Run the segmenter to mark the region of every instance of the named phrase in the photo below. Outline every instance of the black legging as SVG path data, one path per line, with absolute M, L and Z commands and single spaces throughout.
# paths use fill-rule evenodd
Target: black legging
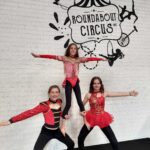
M 57 139 L 63 143 L 67 145 L 68 150 L 73 150 L 74 148 L 74 143 L 70 137 L 66 134 L 65 133 L 65 137 L 60 130 L 61 129 L 54 130 L 50 130 L 46 128 L 43 126 L 40 134 L 38 138 L 34 147 L 34 150 L 43 150 L 45 146 L 50 140 L 55 138 L 56 139 Z
M 72 92 L 72 88 L 73 89 L 77 100 L 78 106 L 80 107 L 80 111 L 84 111 L 85 110 L 84 106 L 82 102 L 81 96 L 81 92 L 79 84 L 79 82 L 78 80 L 76 84 L 73 88 L 72 86 L 70 82 L 68 81 L 66 81 L 65 90 L 66 100 L 66 104 L 62 114 L 62 116 L 64 119 L 66 114 L 67 115 L 69 110 L 71 106 L 71 101 L 72 97 L 71 99 Z
M 111 145 L 112 145 L 113 150 L 118 150 L 118 142 L 110 126 L 108 126 L 106 127 L 101 129 L 106 136 L 109 140 Z M 93 128 L 90 128 L 90 130 L 88 130 L 87 126 L 84 124 L 79 134 L 78 139 L 78 144 L 79 150 L 83 150 L 84 148 L 84 142 L 87 135 L 91 132 Z

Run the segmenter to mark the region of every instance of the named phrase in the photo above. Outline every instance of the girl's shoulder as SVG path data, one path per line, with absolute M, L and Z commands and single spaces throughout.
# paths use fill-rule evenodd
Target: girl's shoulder
M 45 100 L 47 101 L 40 102 L 40 105 L 49 106 L 49 100 Z
M 91 99 L 90 98 L 92 94 L 88 92 L 85 96 L 86 96 L 87 99 Z
M 60 105 L 62 104 L 62 99 L 58 99 L 56 103 Z
M 105 91 L 103 94 L 104 97 L 107 97 L 109 92 Z

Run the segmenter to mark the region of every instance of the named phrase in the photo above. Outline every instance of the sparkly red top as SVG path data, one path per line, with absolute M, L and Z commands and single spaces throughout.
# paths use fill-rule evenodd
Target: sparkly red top
M 90 106 L 90 111 L 93 113 L 97 113 L 95 114 L 100 113 L 104 112 L 105 103 L 105 99 L 103 95 L 102 95 L 99 97 L 97 97 L 97 93 L 92 93 L 89 100 Z

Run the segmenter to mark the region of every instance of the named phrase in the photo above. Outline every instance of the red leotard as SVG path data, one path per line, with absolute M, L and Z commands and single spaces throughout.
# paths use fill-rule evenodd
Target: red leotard
M 102 97 L 97 97 L 97 93 L 92 93 L 89 100 L 90 105 L 90 109 L 91 110 L 87 111 L 86 115 L 86 119 L 88 123 L 89 123 L 91 127 L 98 126 L 101 128 L 107 127 L 113 120 L 113 116 L 107 112 L 104 111 L 105 103 L 105 99 L 103 95 L 100 96 Z

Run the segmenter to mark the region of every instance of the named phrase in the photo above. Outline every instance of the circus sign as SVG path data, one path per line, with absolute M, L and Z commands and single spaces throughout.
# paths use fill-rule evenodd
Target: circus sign
M 70 20 L 70 24 L 72 40 L 77 43 L 83 43 L 91 41 L 95 41 L 99 42 L 103 40 L 116 40 L 120 38 L 121 34 L 121 30 L 119 18 L 119 12 L 118 8 L 114 5 L 107 5 L 109 6 L 99 7 L 94 6 L 90 7 L 88 7 L 82 8 L 84 7 L 73 6 L 68 9 L 68 15 Z
M 122 5 L 112 2 L 112 0 L 74 0 L 71 4 L 71 0 L 66 3 L 66 0 L 54 0 L 53 3 L 56 6 L 62 8 L 63 12 L 67 14 L 66 18 L 62 17 L 62 13 L 55 12 L 53 13 L 54 21 L 49 23 L 51 29 L 55 30 L 56 36 L 54 33 L 54 40 L 58 41 L 63 39 L 64 43 L 63 42 L 64 48 L 67 48 L 69 44 L 73 42 L 77 44 L 80 49 L 84 54 L 83 57 L 95 57 L 99 56 L 108 59 L 109 66 L 113 66 L 114 62 L 119 59 L 123 59 L 125 55 L 123 51 L 125 47 L 127 47 L 131 43 L 131 39 L 135 36 L 133 35 L 138 32 L 138 27 L 137 29 L 136 23 L 138 20 L 138 15 L 136 12 L 135 4 L 134 0 L 129 0 L 131 3 L 124 1 L 124 5 L 122 2 Z M 94 65 L 89 66 L 87 62 L 83 64 L 86 68 L 90 70 L 94 69 L 98 66 L 98 62 L 93 63 Z M 106 52 L 103 50 L 105 48 Z

